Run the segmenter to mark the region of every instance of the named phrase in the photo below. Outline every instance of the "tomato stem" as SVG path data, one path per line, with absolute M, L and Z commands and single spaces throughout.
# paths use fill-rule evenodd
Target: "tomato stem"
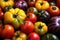
M 28 15 L 27 18 L 30 18 L 30 15 Z
M 38 28 L 41 29 L 42 29 L 42 26 L 40 24 Z
M 13 17 L 15 18 L 19 15 L 16 14 L 14 14 Z
M 43 5 L 43 3 L 39 3 L 42 5 Z
M 53 10 L 56 10 L 56 7 L 52 7 Z
M 15 34 L 16 38 L 19 37 L 19 34 Z
M 3 0 L 7 2 L 9 0 Z

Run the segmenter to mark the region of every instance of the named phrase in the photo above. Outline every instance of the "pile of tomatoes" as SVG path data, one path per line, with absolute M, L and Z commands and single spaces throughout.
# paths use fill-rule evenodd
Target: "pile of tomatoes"
M 60 0 L 0 0 L 0 40 L 59 40 L 60 36 L 59 33 L 60 35 Z

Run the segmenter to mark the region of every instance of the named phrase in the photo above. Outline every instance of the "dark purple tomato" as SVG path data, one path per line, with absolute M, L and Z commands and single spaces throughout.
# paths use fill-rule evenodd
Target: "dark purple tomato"
M 18 0 L 20 1 L 15 2 L 15 7 L 22 8 L 20 9 L 27 10 L 28 6 L 26 2 L 27 1 L 22 0 L 24 1 Z
M 54 16 L 56 17 L 52 17 L 50 21 L 50 23 L 48 27 L 50 33 L 53 33 L 59 36 L 60 38 L 59 34 L 60 36 L 60 16 Z
M 47 23 L 49 21 L 50 15 L 47 11 L 43 10 L 39 12 L 37 16 L 38 17 L 38 21 L 41 21 Z

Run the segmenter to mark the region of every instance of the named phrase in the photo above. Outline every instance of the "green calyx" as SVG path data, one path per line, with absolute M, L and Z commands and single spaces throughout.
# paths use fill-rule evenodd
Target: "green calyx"
M 51 8 L 54 10 L 56 10 L 56 7 L 54 6 Z
M 39 26 L 38 29 L 42 29 L 42 26 Z
M 43 25 L 40 24 L 38 27 L 38 29 L 42 29 Z
M 19 36 L 18 32 L 16 35 L 15 33 L 15 37 L 18 38 Z
M 43 5 L 43 2 L 39 3 L 42 5 Z
M 50 5 L 55 6 L 57 4 L 54 2 L 50 2 Z
M 44 16 L 44 13 L 46 12 L 42 11 L 38 14 L 41 16 Z
M 16 14 L 14 14 L 13 17 L 15 18 L 19 15 Z
M 38 14 L 38 10 L 34 7 L 30 7 L 28 10 L 28 12 L 33 12 L 34 14 Z
M 23 22 L 23 20 L 19 17 L 13 19 L 15 20 L 11 23 L 14 25 L 15 29 L 18 29 Z
M 9 9 L 13 8 L 10 6 L 6 6 L 5 9 L 5 11 L 9 11 Z
M 17 18 L 18 17 L 18 13 L 19 11 L 15 14 L 13 14 L 13 18 Z

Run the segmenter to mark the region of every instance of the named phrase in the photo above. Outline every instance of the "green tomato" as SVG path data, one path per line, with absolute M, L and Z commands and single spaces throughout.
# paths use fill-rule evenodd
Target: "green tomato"
M 34 14 L 38 14 L 38 10 L 34 7 L 30 7 L 29 9 L 28 7 L 27 13 L 33 12 Z
M 43 36 L 42 39 L 43 40 L 59 40 L 59 39 L 56 35 L 52 34 L 47 34 Z

